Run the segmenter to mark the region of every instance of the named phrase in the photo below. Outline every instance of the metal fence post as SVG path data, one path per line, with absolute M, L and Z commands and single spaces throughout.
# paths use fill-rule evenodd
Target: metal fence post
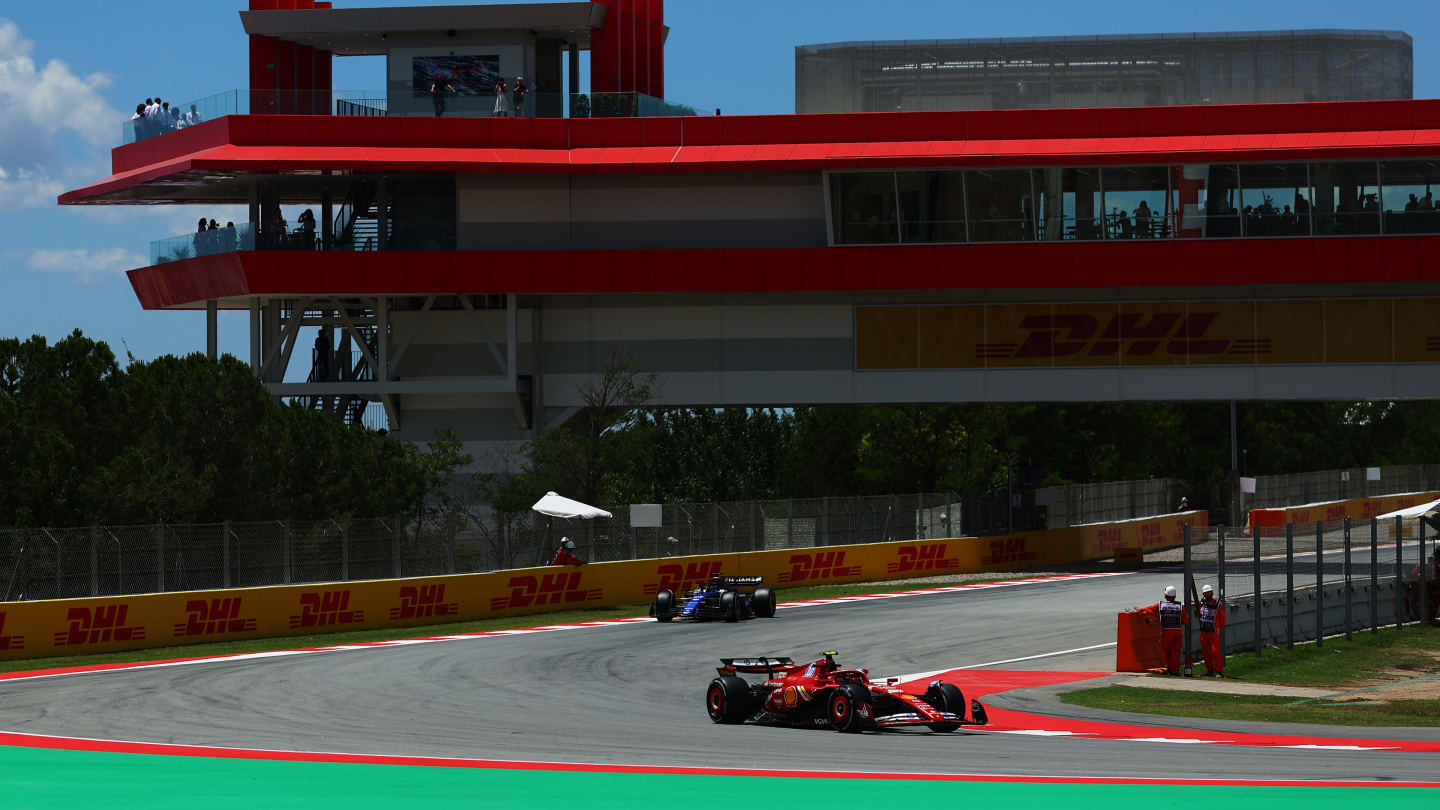
M 1396 630 L 1400 629 L 1404 622 L 1404 613 L 1402 613 L 1404 584 L 1403 579 L 1403 564 L 1402 560 L 1403 548 L 1403 519 L 1397 515 L 1393 529 L 1393 536 L 1395 540 L 1395 618 Z
M 283 537 L 283 547 L 282 551 L 283 559 L 283 583 L 289 585 L 292 581 L 292 533 L 289 521 L 282 521 Z
M 820 528 L 820 532 L 822 540 L 820 544 L 827 546 L 831 544 L 828 528 L 828 497 L 822 496 L 821 501 Z
M 712 522 L 714 533 L 714 538 L 712 546 L 713 553 L 717 554 L 721 553 L 721 537 L 719 513 L 719 506 L 717 502 L 712 502 Z
M 230 559 L 230 542 L 231 530 L 229 521 L 222 522 L 222 541 L 221 545 L 222 555 L 222 581 L 223 587 L 227 589 L 231 587 Z
M 1353 616 L 1352 605 L 1353 600 L 1352 595 L 1351 538 L 1351 518 L 1347 515 L 1344 519 L 1343 537 L 1344 553 L 1345 557 L 1343 566 L 1345 595 L 1345 607 L 1344 611 L 1346 640 L 1350 642 L 1353 638 L 1352 629 Z
M 157 576 L 157 591 L 161 592 L 165 591 L 164 560 L 164 527 L 163 522 L 156 524 L 156 548 L 157 564 L 156 568 Z
M 1294 641 L 1294 523 L 1287 523 L 1286 528 L 1286 596 L 1287 610 L 1286 627 L 1287 649 L 1293 649 Z
M 394 578 L 400 578 L 402 574 L 401 570 L 402 566 L 401 559 L 401 538 L 403 531 L 403 525 L 397 517 L 395 523 L 395 527 L 392 533 L 392 569 Z
M 1372 517 L 1370 521 L 1371 536 L 1370 595 L 1370 610 L 1372 635 L 1378 634 L 1378 518 Z
M 793 524 L 794 520 L 794 500 L 790 498 L 787 502 L 787 548 L 794 548 Z
M 1261 588 L 1261 545 L 1260 526 L 1256 522 L 1252 525 L 1253 547 L 1252 561 L 1253 577 L 1253 589 L 1255 605 L 1254 651 L 1257 658 L 1261 656 L 1263 648 L 1262 620 L 1264 603 Z
M 1323 522 L 1317 521 L 1315 525 L 1315 540 L 1316 556 L 1317 600 L 1316 611 L 1317 621 L 1316 642 L 1317 648 L 1323 646 L 1324 626 L 1324 570 L 1323 537 Z
M 350 523 L 347 519 L 346 523 L 340 525 L 341 535 L 341 577 L 342 581 L 350 581 L 349 568 L 349 554 L 348 531 Z
M 98 568 L 98 526 L 91 526 L 89 537 L 90 567 L 90 577 L 91 597 L 99 597 Z

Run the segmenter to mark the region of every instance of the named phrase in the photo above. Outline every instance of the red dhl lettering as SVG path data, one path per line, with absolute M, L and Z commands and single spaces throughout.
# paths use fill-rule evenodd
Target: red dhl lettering
M 1027 550 L 1027 538 L 1020 536 L 993 540 L 989 542 L 988 551 L 981 559 L 982 564 L 993 564 L 1023 562 L 1034 562 L 1038 560 L 1038 552 Z
M 677 563 L 659 565 L 655 574 L 660 578 L 657 583 L 645 585 L 642 590 L 644 594 L 653 596 L 661 590 L 669 590 L 676 593 L 681 593 L 708 581 L 714 576 L 721 573 L 722 565 L 721 561 L 702 561 L 685 565 Z
M 1384 507 L 1384 501 L 1377 499 L 1367 499 L 1362 502 L 1362 517 L 1365 518 L 1375 517 L 1387 511 Z
M 792 567 L 790 571 L 780 573 L 778 579 L 780 583 L 788 583 L 854 576 L 858 576 L 861 571 L 860 566 L 844 566 L 845 551 L 819 551 L 811 554 L 796 554 L 791 556 L 790 561 Z
M 894 573 L 928 570 L 959 569 L 959 557 L 945 557 L 946 543 L 937 543 L 912 546 L 903 546 L 898 549 L 898 562 L 887 563 L 887 572 Z
M 565 603 L 580 603 L 603 599 L 603 589 L 586 589 L 581 587 L 582 572 L 546 574 L 538 576 L 531 575 L 512 577 L 506 585 L 511 589 L 510 595 L 491 598 L 491 609 L 496 611 L 513 608 Z
M 1158 523 L 1144 523 L 1140 525 L 1140 543 L 1142 547 L 1164 544 L 1165 539 L 1165 533 L 1162 525 Z
M 364 621 L 364 611 L 347 609 L 351 593 L 348 589 L 339 591 L 307 592 L 301 594 L 299 598 L 302 613 L 289 617 L 289 626 L 293 629 L 360 623 Z
M 1219 315 L 1215 312 L 1177 312 L 1155 312 L 1147 317 L 1139 313 L 1129 313 L 1113 316 L 1102 331 L 1096 318 L 1086 314 L 1030 315 L 1020 320 L 1019 329 L 1028 333 L 1020 344 L 980 344 L 980 355 L 1022 358 L 1057 358 L 1083 355 L 1092 357 L 1151 356 L 1162 353 L 1178 357 L 1233 354 L 1270 354 L 1272 341 L 1268 338 L 1244 338 L 1206 337 Z
M 1325 521 L 1331 521 L 1343 519 L 1346 515 L 1346 505 L 1342 503 L 1330 505 L 1326 509 Z
M 125 624 L 128 611 L 128 604 L 115 604 L 92 608 L 84 607 L 70 608 L 67 613 L 68 629 L 54 633 L 54 646 L 103 643 L 113 641 L 144 640 L 146 632 L 143 626 L 129 626 Z
M 1291 513 L 1291 522 L 1297 524 L 1311 523 L 1311 511 L 1307 509 L 1308 510 L 1301 510 Z
M 394 620 L 404 620 L 442 616 L 458 616 L 458 602 L 445 602 L 445 583 L 436 584 L 417 586 L 402 586 L 399 591 L 400 605 L 389 609 L 389 617 Z
M 0 651 L 11 650 L 19 650 L 24 648 L 24 635 L 3 635 L 4 626 L 6 617 L 5 612 L 0 612 Z
M 1122 545 L 1121 529 L 1117 527 L 1111 528 L 1096 528 L 1093 547 L 1096 552 L 1112 551 Z
M 202 636 L 230 633 L 252 632 L 256 629 L 256 618 L 240 618 L 242 597 L 230 597 L 207 600 L 190 600 L 186 602 L 187 622 L 174 624 L 174 637 Z

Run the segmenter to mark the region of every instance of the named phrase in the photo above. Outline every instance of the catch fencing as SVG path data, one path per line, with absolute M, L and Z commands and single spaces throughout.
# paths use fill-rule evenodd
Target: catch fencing
M 609 509 L 615 517 L 590 521 L 538 518 L 533 513 L 467 518 L 459 514 L 421 520 L 378 519 L 242 522 L 0 530 L 0 602 L 473 573 L 547 564 L 563 536 L 573 540 L 581 557 L 591 562 L 955 537 L 962 507 L 957 497 L 945 492 L 870 497 L 664 504 L 661 527 L 631 527 L 628 506 Z
M 1202 586 L 1209 584 L 1226 608 L 1228 623 L 1222 639 L 1227 652 L 1252 650 L 1261 655 L 1266 646 L 1313 641 L 1322 646 L 1327 635 L 1344 634 L 1348 640 L 1356 632 L 1377 632 L 1380 626 L 1414 622 L 1433 617 L 1435 596 L 1440 595 L 1435 566 L 1420 565 L 1422 560 L 1431 560 L 1437 533 L 1424 519 L 1347 519 L 1244 529 L 1223 526 L 1187 527 L 1183 555 L 1185 598 L 1193 613 Z M 1186 650 L 1199 650 L 1187 629 Z M 1428 604 L 1431 616 L 1424 616 Z

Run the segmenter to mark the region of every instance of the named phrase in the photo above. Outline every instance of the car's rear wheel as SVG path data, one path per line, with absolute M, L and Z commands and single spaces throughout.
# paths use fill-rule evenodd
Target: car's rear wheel
M 741 724 L 750 716 L 752 699 L 749 685 L 742 679 L 734 676 L 721 676 L 714 679 L 708 687 L 706 695 L 706 704 L 707 712 L 712 722 L 719 724 Z
M 940 682 L 936 682 L 931 685 L 923 696 L 924 700 L 937 710 L 949 712 L 961 717 L 965 717 L 965 701 L 962 690 L 952 684 Z M 960 728 L 960 723 L 933 723 L 928 726 L 934 731 L 944 733 L 952 732 Z
M 846 733 L 858 733 L 868 726 L 873 716 L 869 693 L 865 688 L 856 684 L 843 684 L 835 688 L 828 705 L 828 716 L 831 727 L 838 731 Z
M 776 615 L 777 605 L 777 600 L 775 592 L 768 588 L 761 587 L 755 590 L 752 600 L 753 609 L 757 618 L 772 618 Z
M 673 619 L 674 595 L 672 591 L 668 590 L 661 590 L 657 593 L 653 608 L 655 618 L 660 622 L 669 622 Z
M 736 622 L 740 620 L 739 601 L 737 593 L 733 591 L 726 591 L 720 595 L 720 609 L 725 622 Z

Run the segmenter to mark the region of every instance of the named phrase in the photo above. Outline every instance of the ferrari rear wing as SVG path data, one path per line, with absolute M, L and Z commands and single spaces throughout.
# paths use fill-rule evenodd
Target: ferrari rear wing
M 721 658 L 722 668 L 732 672 L 761 673 L 772 675 L 778 670 L 783 670 L 794 666 L 794 661 L 788 657 L 777 657 L 731 658 Z

